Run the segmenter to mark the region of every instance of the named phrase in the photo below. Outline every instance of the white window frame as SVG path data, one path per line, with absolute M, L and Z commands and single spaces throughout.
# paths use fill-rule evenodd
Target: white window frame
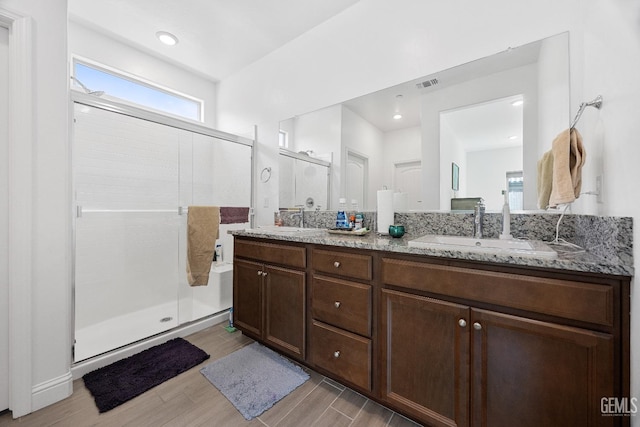
M 102 97 L 121 103 L 151 111 L 161 114 L 182 119 L 191 120 L 204 123 L 204 100 L 156 83 L 141 77 L 90 59 L 77 55 L 72 55 L 70 75 L 75 77 L 75 67 L 78 63 L 83 65 L 131 82 L 137 84 L 147 87 L 151 89 L 194 102 L 198 105 L 198 120 L 192 118 L 174 114 L 163 110 L 154 108 L 147 105 L 139 104 L 133 101 L 117 97 L 111 96 L 107 93 Z M 77 90 L 72 82 L 70 88 Z M 101 88 L 91 88 L 98 90 Z

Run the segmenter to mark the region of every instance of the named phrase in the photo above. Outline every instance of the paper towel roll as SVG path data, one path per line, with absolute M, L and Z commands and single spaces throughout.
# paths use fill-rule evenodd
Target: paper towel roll
M 408 209 L 408 193 L 398 192 L 397 192 L 393 194 L 393 202 L 394 212 L 406 212 Z
M 389 226 L 393 224 L 394 220 L 393 195 L 393 190 L 377 190 L 377 231 L 382 234 L 388 234 Z

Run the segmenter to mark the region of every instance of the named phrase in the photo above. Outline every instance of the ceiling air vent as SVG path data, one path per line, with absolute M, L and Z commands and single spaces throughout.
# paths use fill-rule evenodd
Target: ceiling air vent
M 439 83 L 438 82 L 437 78 L 432 78 L 434 79 L 427 80 L 420 83 L 417 83 L 416 86 L 419 89 L 425 88 L 437 85 Z

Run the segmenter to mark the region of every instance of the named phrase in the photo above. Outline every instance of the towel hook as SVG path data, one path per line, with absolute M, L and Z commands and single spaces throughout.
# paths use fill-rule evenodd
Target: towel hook
M 581 103 L 578 111 L 571 125 L 570 129 L 573 129 L 579 120 L 584 110 L 587 106 L 592 106 L 598 109 L 600 109 L 602 105 L 603 99 L 601 95 L 598 95 L 596 98 L 591 101 Z

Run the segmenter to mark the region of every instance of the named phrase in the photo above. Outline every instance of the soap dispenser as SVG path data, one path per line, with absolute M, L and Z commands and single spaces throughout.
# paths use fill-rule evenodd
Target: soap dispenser
M 502 232 L 499 236 L 500 239 L 508 240 L 513 238 L 510 232 L 510 210 L 508 198 L 508 192 L 505 190 L 501 190 L 504 197 L 504 203 L 502 211 Z

